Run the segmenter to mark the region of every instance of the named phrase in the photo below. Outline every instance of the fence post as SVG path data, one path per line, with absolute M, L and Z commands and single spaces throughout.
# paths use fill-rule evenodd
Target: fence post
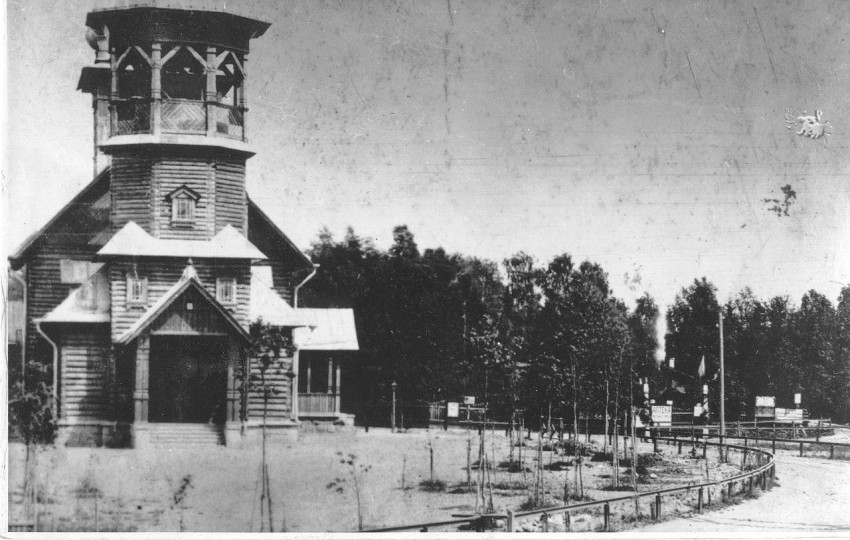
M 608 531 L 609 529 L 610 513 L 610 508 L 609 503 L 606 502 L 604 506 L 604 531 Z
M 753 478 L 751 475 L 749 478 L 749 482 L 748 491 L 750 496 L 752 495 L 753 491 Z
M 801 440 L 800 444 L 800 448 L 799 453 L 800 457 L 803 457 L 803 443 Z
M 703 442 L 703 458 L 706 459 L 707 459 L 707 441 L 705 442 Z
M 704 488 L 701 487 L 698 493 L 698 497 L 697 512 L 702 514 L 703 504 Z
M 678 454 L 681 454 L 682 452 L 682 443 L 680 440 L 678 443 Z
M 817 442 L 819 442 L 820 437 L 820 433 L 821 421 L 819 420 L 817 424 L 816 439 Z
M 541 520 L 542 532 L 548 532 L 549 527 L 548 526 L 549 518 L 548 514 L 544 512 L 541 517 Z
M 775 456 L 776 450 L 776 445 L 775 432 L 774 430 L 772 441 L 772 452 Z
M 729 482 L 728 487 L 728 499 L 731 501 L 733 498 L 733 490 L 734 482 Z
M 655 501 L 656 509 L 656 520 L 660 520 L 661 516 L 661 494 L 657 492 Z
M 508 508 L 507 513 L 506 530 L 509 534 L 510 533 L 514 531 L 514 511 Z
M 565 512 L 564 518 L 565 526 L 565 530 L 568 532 L 572 531 L 571 530 L 572 516 L 570 512 Z
M 833 444 L 831 444 L 830 447 L 830 459 L 833 459 L 834 457 L 834 449 L 835 445 Z

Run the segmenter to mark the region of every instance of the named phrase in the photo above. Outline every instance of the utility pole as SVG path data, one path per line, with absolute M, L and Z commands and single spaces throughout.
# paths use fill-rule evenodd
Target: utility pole
M 722 305 L 719 312 L 719 325 L 720 347 L 720 433 L 721 437 L 725 437 L 726 430 L 725 429 L 725 376 L 724 355 L 723 324 Z

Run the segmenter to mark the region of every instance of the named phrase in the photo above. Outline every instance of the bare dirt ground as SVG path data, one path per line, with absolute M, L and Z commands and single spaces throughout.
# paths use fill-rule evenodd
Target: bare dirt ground
M 745 532 L 850 531 L 850 462 L 818 458 L 798 457 L 791 451 L 777 450 L 777 486 L 755 499 L 699 515 L 676 519 L 640 528 L 640 532 L 685 532 L 689 533 L 718 532 Z
M 39 452 L 37 472 L 42 493 L 38 522 L 39 530 L 86 531 L 259 531 L 260 448 L 248 450 L 222 447 L 168 449 L 46 448 Z M 365 467 L 357 473 L 364 528 L 372 528 L 450 519 L 453 514 L 474 512 L 476 508 L 476 495 L 457 488 L 466 484 L 467 445 L 470 438 L 473 462 L 478 456 L 478 436 L 461 431 L 417 431 L 392 435 L 387 429 L 341 433 L 303 433 L 296 442 L 271 441 L 268 459 L 275 531 L 354 531 L 358 528 L 357 495 L 349 466 L 340 462 L 341 456 L 356 455 L 355 463 Z M 686 448 L 680 456 L 675 446 L 659 446 L 664 460 L 649 467 L 639 491 L 705 481 L 705 460 L 688 457 Z M 495 511 L 517 508 L 529 497 L 533 474 L 510 473 L 498 469 L 492 472 Z M 600 489 L 611 484 L 612 468 L 606 463 L 586 461 L 582 467 L 586 495 L 597 500 L 626 493 Z M 10 449 L 10 500 L 14 517 L 22 483 L 23 445 L 11 444 Z M 544 473 L 548 505 L 562 505 L 563 483 L 568 474 L 572 483 L 574 466 Z M 486 437 L 487 452 L 496 463 L 508 460 L 509 448 L 503 433 Z M 434 449 L 434 478 L 447 483 L 448 490 L 432 492 L 420 489 L 420 482 L 430 479 L 430 447 Z M 730 464 L 717 464 L 716 453 L 709 451 L 709 473 L 711 480 L 737 472 Z M 613 522 L 617 528 L 630 528 L 634 507 L 614 511 Z M 181 481 L 191 474 L 191 485 L 181 506 L 172 504 Z M 689 512 L 688 505 L 694 502 L 684 500 L 665 503 L 666 513 Z M 525 465 L 532 468 L 536 438 L 526 450 Z M 544 463 L 570 460 L 544 451 Z M 850 464 L 826 464 L 845 474 Z M 638 446 L 639 453 L 650 453 L 653 445 L 644 443 Z M 811 461 L 801 460 L 801 473 Z M 601 437 L 594 438 L 594 444 L 601 447 Z

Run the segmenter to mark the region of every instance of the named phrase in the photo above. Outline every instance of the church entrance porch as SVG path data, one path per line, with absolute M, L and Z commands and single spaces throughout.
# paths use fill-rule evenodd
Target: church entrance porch
M 198 336 L 151 336 L 150 363 L 149 410 L 148 421 L 152 423 L 192 423 L 223 424 L 226 418 L 227 398 L 228 358 L 224 353 L 227 349 L 226 337 Z

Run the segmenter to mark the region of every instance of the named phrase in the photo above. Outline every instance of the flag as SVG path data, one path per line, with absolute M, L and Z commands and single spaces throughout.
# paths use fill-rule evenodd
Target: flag
M 703 354 L 698 370 L 698 376 L 702 379 L 705 375 L 705 358 Z

